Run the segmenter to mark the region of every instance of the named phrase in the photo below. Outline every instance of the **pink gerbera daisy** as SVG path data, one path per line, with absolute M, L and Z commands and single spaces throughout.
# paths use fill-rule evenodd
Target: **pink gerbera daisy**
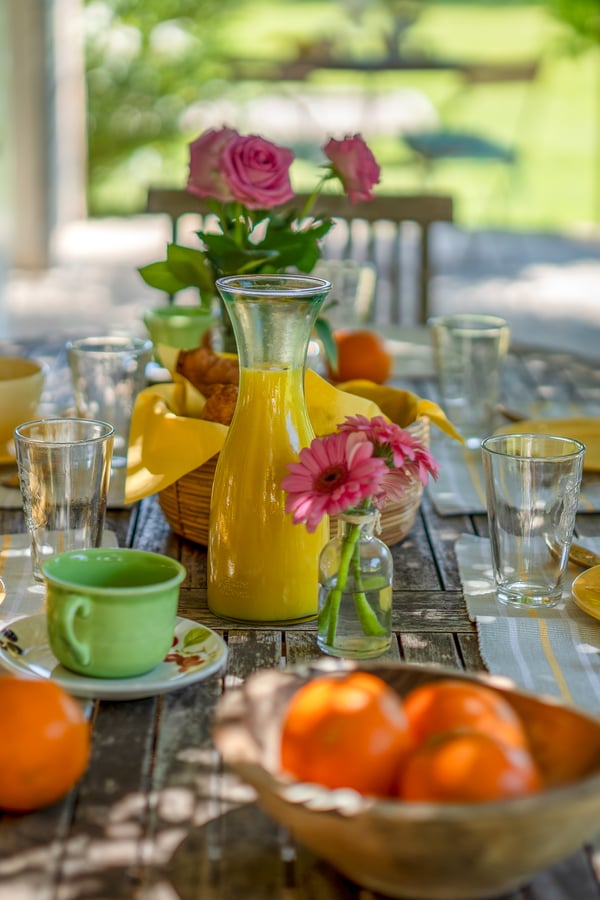
M 306 523 L 308 532 L 314 532 L 324 515 L 334 516 L 361 503 L 379 492 L 382 480 L 388 470 L 385 461 L 374 456 L 374 444 L 361 432 L 336 432 L 312 441 L 310 447 L 301 449 L 298 462 L 288 464 L 289 475 L 282 480 L 282 488 L 287 492 L 286 511 L 292 513 L 294 524 Z
M 389 469 L 382 483 L 380 493 L 374 498 L 377 505 L 381 506 L 388 502 L 399 502 L 412 482 L 417 479 L 425 486 L 430 475 L 437 479 L 439 469 L 436 461 L 430 452 L 407 430 L 387 420 L 382 416 L 375 416 L 371 420 L 361 415 L 347 417 L 344 423 L 338 428 L 345 433 L 360 433 L 374 444 L 374 455 L 384 459 Z

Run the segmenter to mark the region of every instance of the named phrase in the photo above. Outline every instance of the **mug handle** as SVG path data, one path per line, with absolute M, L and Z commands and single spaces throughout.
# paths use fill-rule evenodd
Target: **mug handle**
M 91 656 L 89 646 L 80 641 L 75 634 L 74 625 L 75 616 L 79 613 L 85 618 L 89 616 L 91 604 L 89 598 L 83 596 L 73 595 L 64 599 L 60 605 L 58 612 L 58 617 L 65 641 L 78 664 L 85 666 L 89 665 Z

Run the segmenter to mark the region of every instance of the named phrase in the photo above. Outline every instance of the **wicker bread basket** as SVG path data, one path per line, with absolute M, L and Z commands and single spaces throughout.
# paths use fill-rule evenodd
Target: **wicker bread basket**
M 218 453 L 201 466 L 184 475 L 159 493 L 159 503 L 167 521 L 175 533 L 195 543 L 206 545 L 208 541 L 208 523 L 213 480 L 218 457 Z M 378 536 L 390 546 L 402 540 L 410 531 L 414 523 L 421 499 L 423 488 L 420 482 L 415 481 L 402 502 L 391 504 L 384 508 L 381 517 L 382 533 Z M 423 416 L 415 420 L 407 429 L 425 446 L 429 447 L 430 422 L 428 418 Z M 332 519 L 330 523 L 331 536 L 337 534 L 337 519 Z

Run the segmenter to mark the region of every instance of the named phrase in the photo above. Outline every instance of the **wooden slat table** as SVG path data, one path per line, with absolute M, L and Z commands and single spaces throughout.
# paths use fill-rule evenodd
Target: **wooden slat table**
M 206 549 L 175 537 L 165 520 L 155 496 L 129 510 L 109 510 L 107 527 L 115 531 L 121 544 L 172 555 L 181 560 L 189 572 L 181 590 L 180 614 L 206 624 L 223 634 L 230 648 L 227 673 L 161 696 L 126 702 L 93 701 L 89 703 L 93 724 L 93 754 L 88 770 L 75 790 L 57 805 L 22 817 L 0 813 L 0 900 L 120 900 L 127 897 L 154 900 L 349 900 L 374 896 L 352 884 L 292 840 L 255 805 L 251 791 L 223 769 L 211 741 L 211 715 L 220 694 L 259 668 L 292 664 L 318 657 L 314 622 L 287 628 L 230 625 L 212 616 L 206 605 Z M 484 516 L 439 517 L 425 496 L 415 527 L 402 543 L 394 547 L 394 642 L 388 658 L 474 670 L 483 669 L 474 628 L 467 616 L 453 546 L 460 533 L 486 533 Z M 548 372 L 562 391 L 598 391 L 598 377 L 591 364 L 562 357 L 560 367 L 550 357 L 532 353 L 511 356 L 510 377 L 515 399 L 527 392 L 548 391 Z M 600 897 L 600 883 L 589 847 L 539 875 L 510 900 L 589 900 Z M 45 400 L 68 406 L 64 357 L 58 344 L 0 345 L 0 352 L 26 352 L 46 358 L 52 364 Z M 0 510 L 0 534 L 25 531 L 20 510 Z M 600 515 L 586 515 L 586 533 L 600 533 Z M 423 382 L 416 387 L 422 392 L 429 387 Z

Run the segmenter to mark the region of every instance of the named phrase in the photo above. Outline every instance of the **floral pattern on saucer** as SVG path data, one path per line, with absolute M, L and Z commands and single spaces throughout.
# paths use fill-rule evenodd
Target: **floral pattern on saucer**
M 181 638 L 175 633 L 172 648 L 165 658 L 164 662 L 176 664 L 180 672 L 191 672 L 203 668 L 211 658 L 215 651 L 213 638 L 214 632 L 206 626 L 198 625 L 184 633 Z

